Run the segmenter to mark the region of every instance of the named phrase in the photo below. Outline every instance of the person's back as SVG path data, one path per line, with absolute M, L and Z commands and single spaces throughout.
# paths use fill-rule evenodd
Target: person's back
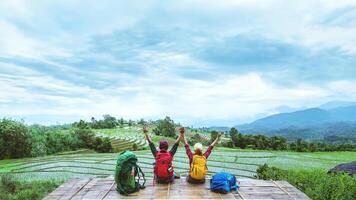
M 197 180 L 201 180 L 205 179 L 205 178 L 207 171 L 207 164 L 206 166 L 207 158 L 203 155 L 200 154 L 202 153 L 195 153 L 192 158 L 192 161 L 190 167 L 189 176 L 193 179 Z
M 173 166 L 173 157 L 177 150 L 181 136 L 178 137 L 178 138 L 172 147 L 170 151 L 168 151 L 169 144 L 168 141 L 164 140 L 160 141 L 159 144 L 159 151 L 158 151 L 149 137 L 147 133 L 148 132 L 146 128 L 143 129 L 146 138 L 149 143 L 150 148 L 153 155 L 155 159 L 154 173 L 154 177 L 158 183 L 166 183 L 174 181 L 175 176 Z
M 185 129 L 181 130 L 183 133 L 183 137 L 185 144 L 186 153 L 189 159 L 190 168 L 189 173 L 187 177 L 187 181 L 190 183 L 195 184 L 201 184 L 205 183 L 205 177 L 207 173 L 208 170 L 207 165 L 207 160 L 213 149 L 215 145 L 218 141 L 221 135 L 218 135 L 214 142 L 210 145 L 205 153 L 202 153 L 202 144 L 197 142 L 194 146 L 194 154 L 192 153 L 185 137 L 184 136 L 184 130 Z
M 171 152 L 167 152 L 166 150 L 160 150 L 160 151 L 156 153 L 155 160 L 154 174 L 157 181 L 158 182 L 164 183 L 165 182 L 169 182 L 173 181 L 174 177 L 174 173 L 172 161 L 173 161 L 173 156 Z

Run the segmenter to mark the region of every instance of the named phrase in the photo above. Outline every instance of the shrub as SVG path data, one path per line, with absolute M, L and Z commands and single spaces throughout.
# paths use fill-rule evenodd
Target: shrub
M 15 182 L 14 177 L 8 174 L 4 174 L 0 176 L 0 186 L 6 191 L 11 192 L 9 193 L 14 193 L 16 189 L 16 180 Z
M 97 137 L 95 140 L 94 145 L 94 150 L 100 153 L 109 153 L 113 151 L 113 146 L 112 148 L 111 142 L 109 138 L 101 138 Z
M 138 146 L 135 142 L 132 146 L 132 150 L 135 151 L 137 151 L 139 147 Z
M 326 199 L 331 200 L 343 200 L 356 199 L 356 176 L 351 176 L 344 174 L 329 175 L 324 171 L 320 169 L 302 170 L 282 170 L 275 167 L 270 167 L 265 164 L 257 170 L 257 178 L 268 180 L 270 179 L 277 180 L 286 180 L 293 185 L 305 193 L 311 198 L 315 200 L 322 200 Z
M 257 174 L 257 178 L 259 179 L 268 180 L 270 179 L 275 180 L 280 180 L 286 177 L 286 171 L 275 167 L 270 167 L 266 164 L 265 164 L 261 166 L 256 170 Z
M 28 182 L 22 181 L 15 179 L 12 175 L 4 174 L 0 176 L 0 199 L 3 200 L 39 200 L 41 199 L 60 185 L 62 183 L 57 181 L 49 180 L 36 181 Z

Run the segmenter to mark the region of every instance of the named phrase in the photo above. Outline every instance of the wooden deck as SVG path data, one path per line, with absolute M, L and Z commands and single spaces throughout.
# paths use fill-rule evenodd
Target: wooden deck
M 116 190 L 116 186 L 112 176 L 103 178 L 72 179 L 62 185 L 46 197 L 44 200 L 77 200 L 81 199 L 92 200 L 96 199 L 100 200 L 129 199 L 237 199 L 241 200 L 254 199 L 273 199 L 286 200 L 293 199 L 304 200 L 309 199 L 307 196 L 285 181 L 269 181 L 249 179 L 240 179 L 240 189 L 236 192 L 225 194 L 220 194 L 209 191 L 209 181 L 204 185 L 192 185 L 186 182 L 184 178 L 175 180 L 175 183 L 171 184 L 154 184 L 152 179 L 147 180 L 145 189 L 127 196 L 120 195 Z

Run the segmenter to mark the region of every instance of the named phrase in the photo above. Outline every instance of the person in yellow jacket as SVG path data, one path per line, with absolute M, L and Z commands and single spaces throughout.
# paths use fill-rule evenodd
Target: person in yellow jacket
M 185 130 L 184 128 L 180 128 L 179 130 L 181 134 L 185 144 L 186 153 L 189 159 L 190 167 L 189 174 L 187 177 L 187 182 L 194 184 L 201 184 L 205 183 L 205 177 L 207 173 L 207 159 L 211 153 L 215 145 L 219 140 L 222 134 L 219 134 L 218 136 L 208 148 L 205 152 L 206 153 L 202 153 L 202 151 L 203 147 L 201 143 L 196 143 L 194 146 L 194 155 L 192 152 L 186 139 L 184 134 Z

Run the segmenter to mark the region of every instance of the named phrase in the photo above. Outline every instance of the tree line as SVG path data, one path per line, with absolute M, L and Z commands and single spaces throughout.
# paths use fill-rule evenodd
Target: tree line
M 122 118 L 117 119 L 117 118 L 108 114 L 104 114 L 102 119 L 95 119 L 95 117 L 92 117 L 90 121 L 89 123 L 88 121 L 89 126 L 94 129 L 107 129 L 119 127 L 123 127 L 126 125 L 130 127 L 136 125 L 143 125 L 147 123 L 149 123 L 143 119 L 137 120 L 132 120 L 130 119 L 126 120 Z M 152 120 L 150 123 L 154 123 Z
M 248 148 L 263 150 L 286 150 L 300 152 L 305 152 L 328 151 L 356 151 L 356 144 L 347 143 L 341 144 L 333 144 L 322 142 L 313 142 L 315 141 L 308 142 L 301 139 L 296 139 L 298 140 L 292 142 L 288 142 L 286 138 L 279 136 L 274 136 L 270 137 L 262 135 L 247 135 L 239 133 L 236 128 L 231 128 L 228 135 L 231 139 L 221 145 L 226 147 L 235 148 L 239 148 L 243 149 Z M 215 133 L 212 132 L 211 135 L 213 136 Z
M 71 129 L 67 131 L 62 129 L 37 125 L 30 126 L 26 126 L 23 122 L 4 118 L 5 119 L 0 119 L 0 159 L 4 159 L 41 156 L 53 154 L 59 152 L 77 150 L 77 149 L 86 148 L 92 149 L 98 152 L 112 152 L 112 147 L 109 138 L 104 138 L 96 137 L 90 126 L 89 126 L 82 120 L 74 125 Z

